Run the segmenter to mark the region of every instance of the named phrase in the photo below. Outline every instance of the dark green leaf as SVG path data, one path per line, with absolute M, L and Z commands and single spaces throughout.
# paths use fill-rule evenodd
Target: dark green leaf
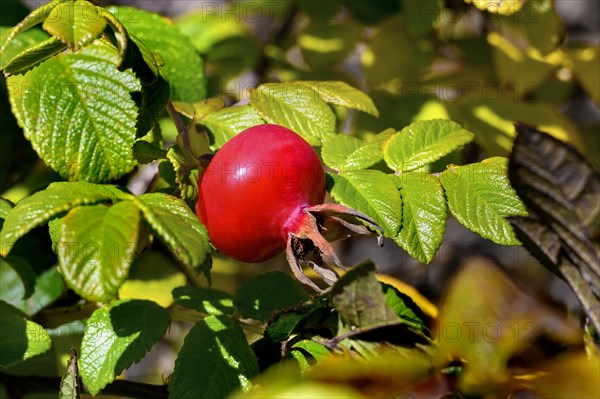
M 114 302 L 110 305 L 96 310 L 88 320 L 81 345 L 80 370 L 83 382 L 89 391 L 94 395 L 111 382 L 124 370 L 132 364 L 141 360 L 146 353 L 166 332 L 170 323 L 168 312 L 154 302 L 142 300 L 125 300 Z
M 67 368 L 63 374 L 60 385 L 59 399 L 80 399 L 80 388 L 78 367 L 77 354 L 73 348 L 72 350 L 71 356 L 68 362 Z
M 441 173 L 439 177 L 446 194 L 449 209 L 455 218 L 466 227 L 478 233 L 483 237 L 503 245 L 520 245 L 512 229 L 505 217 L 512 216 L 526 215 L 527 213 L 523 204 L 508 181 L 507 172 L 507 158 L 496 157 L 487 159 L 479 163 L 460 166 L 450 165 L 447 170 Z
M 5 76 L 23 74 L 32 69 L 41 63 L 66 49 L 66 45 L 56 38 L 51 38 L 45 41 L 27 49 L 11 59 L 4 65 L 3 69 Z
M 0 256 L 6 256 L 17 240 L 34 228 L 44 224 L 57 215 L 80 205 L 89 205 L 101 202 L 115 202 L 121 193 L 115 187 L 98 185 L 85 182 L 76 182 L 72 183 L 62 182 L 49 184 L 47 189 L 36 193 L 22 200 L 6 217 L 3 228 L 0 234 Z
M 115 65 L 118 59 L 116 50 L 104 42 L 98 41 L 76 53 L 67 52 L 58 55 L 22 76 L 11 76 L 7 83 L 19 89 L 9 91 L 12 109 L 25 135 L 41 158 L 64 178 L 72 180 L 85 180 L 93 182 L 103 182 L 115 179 L 132 170 L 135 165 L 131 149 L 135 139 L 135 125 L 137 109 L 130 93 L 140 89 L 139 83 L 131 71 L 118 71 Z
M 185 286 L 175 288 L 172 293 L 174 299 L 176 303 L 187 308 L 193 309 L 209 315 L 231 315 L 233 312 L 233 299 L 231 295 L 225 292 L 219 290 L 206 288 Z
M 129 7 L 109 7 L 109 11 L 115 15 L 123 24 L 129 33 L 133 35 L 151 51 L 157 53 L 165 63 L 159 67 L 171 87 L 171 94 L 170 98 L 174 101 L 193 102 L 203 100 L 206 95 L 203 62 L 199 55 L 194 51 L 193 46 L 189 39 L 184 35 L 171 23 L 163 17 L 155 13 Z M 135 15 L 133 18 L 118 18 L 119 16 Z
M 251 379 L 258 374 L 258 361 L 246 341 L 246 337 L 240 327 L 227 316 L 209 316 L 195 324 L 186 337 L 175 363 L 175 368 L 169 383 L 169 398 L 173 399 L 192 398 L 224 398 L 237 389 L 247 392 L 252 389 Z
M 446 226 L 447 213 L 446 200 L 440 182 L 435 176 L 421 172 L 410 172 L 401 174 L 398 178 L 402 200 L 402 227 L 394 240 L 412 256 L 423 263 L 430 263 L 441 244 Z
M 167 150 L 160 148 L 149 142 L 144 140 L 139 140 L 134 143 L 133 148 L 133 155 L 139 163 L 144 164 L 150 163 L 158 159 L 166 159 L 167 155 Z
M 0 329 L 3 333 L 2 340 L 0 340 L 0 367 L 6 367 L 18 363 L 45 352 L 51 348 L 51 341 L 50 337 L 44 328 L 38 324 L 28 320 L 25 317 L 20 311 L 3 301 L 0 301 Z
M 296 281 L 286 274 L 282 272 L 273 272 L 260 275 L 246 282 L 236 291 L 233 299 L 233 303 L 239 313 L 246 317 L 265 322 L 272 318 L 274 312 L 288 308 L 298 304 L 308 299 L 310 295 Z
M 65 279 L 67 285 L 84 298 L 92 301 L 107 302 L 116 296 L 119 287 L 127 277 L 137 246 L 140 218 L 139 209 L 132 201 L 123 201 L 111 206 L 101 205 L 78 207 L 71 210 L 63 220 L 58 249 L 59 264 L 61 273 Z
M 270 321 L 265 334 L 274 342 L 280 342 L 285 340 L 295 333 L 304 333 L 308 335 L 317 334 L 323 336 L 331 336 L 337 328 L 338 318 L 336 313 L 328 304 L 326 299 L 319 299 L 309 301 L 289 309 L 278 314 Z
M 178 260 L 190 267 L 195 268 L 203 264 L 209 251 L 208 236 L 206 229 L 200 222 L 198 218 L 182 200 L 172 196 L 160 193 L 143 194 L 135 199 L 143 214 L 144 218 L 154 232 L 167 246 Z
M 43 29 L 64 43 L 72 50 L 77 51 L 89 44 L 101 34 L 106 26 L 106 20 L 100 16 L 95 5 L 85 0 L 71 0 L 58 5 L 54 8 L 42 25 Z
M 387 306 L 395 312 L 397 316 L 403 320 L 407 324 L 423 332 L 428 331 L 426 324 L 424 322 L 424 314 L 421 310 L 408 295 L 404 294 L 391 285 L 382 283 L 382 288 L 384 293 Z

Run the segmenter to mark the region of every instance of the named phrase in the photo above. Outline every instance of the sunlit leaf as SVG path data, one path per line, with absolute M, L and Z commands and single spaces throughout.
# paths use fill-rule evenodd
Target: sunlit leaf
M 419 121 L 415 122 L 403 129 L 386 142 L 384 149 L 384 158 L 389 167 L 396 172 L 404 172 L 414 170 L 439 159 L 473 140 L 474 135 L 456 123 L 448 120 L 436 119 L 437 120 Z
M 503 245 L 518 245 L 519 243 L 509 223 L 504 217 L 511 216 L 526 215 L 527 213 L 523 204 L 508 181 L 507 170 L 507 158 L 488 158 L 479 163 L 460 166 L 450 165 L 447 170 L 441 173 L 439 177 L 448 201 L 448 206 L 453 216 L 464 226 L 486 238 Z
M 38 324 L 26 319 L 24 315 L 18 310 L 5 302 L 0 301 L 0 328 L 4 333 L 3 338 L 0 342 L 0 367 L 6 367 L 18 363 L 45 352 L 50 349 L 51 345 L 50 337 L 44 328 Z
M 51 38 L 47 40 L 27 49 L 19 54 L 3 65 L 3 71 L 6 77 L 7 76 L 23 74 L 37 66 L 41 63 L 66 49 L 66 45 L 56 38 Z
M 36 193 L 22 200 L 6 217 L 3 228 L 0 234 L 0 256 L 6 256 L 17 240 L 34 228 L 44 224 L 57 215 L 79 205 L 89 205 L 101 202 L 116 202 L 120 192 L 114 187 L 81 182 L 70 183 L 64 182 L 57 182 L 49 185 L 47 189 Z
M 169 383 L 169 397 L 174 399 L 185 398 L 224 398 L 238 388 L 246 392 L 251 390 L 253 385 L 251 379 L 258 374 L 258 366 L 257 359 L 248 345 L 243 332 L 239 326 L 228 317 L 224 316 L 209 316 L 196 323 L 188 333 L 175 363 L 175 368 Z
M 25 135 L 41 158 L 64 178 L 72 180 L 85 180 L 93 182 L 103 182 L 115 179 L 132 170 L 135 165 L 131 148 L 135 139 L 135 123 L 137 115 L 137 108 L 129 92 L 139 91 L 139 83 L 130 71 L 118 71 L 115 65 L 119 56 L 114 48 L 103 42 L 97 42 L 76 53 L 62 53 L 22 76 L 13 76 L 8 79 L 8 84 L 20 89 L 9 91 L 12 109 Z
M 135 204 L 129 201 L 123 201 L 111 206 L 96 205 L 73 208 L 63 220 L 61 234 L 58 246 L 58 251 L 60 271 L 69 287 L 86 299 L 101 302 L 108 302 L 116 295 L 119 287 L 126 279 L 137 247 L 139 224 L 141 219 L 139 211 Z
M 402 200 L 402 226 L 399 233 L 393 240 L 412 256 L 423 263 L 429 263 L 433 258 L 442 241 L 446 225 L 447 214 L 446 201 L 440 182 L 435 176 L 426 173 L 416 172 L 404 173 L 398 178 Z
M 198 122 L 208 128 L 214 139 L 214 145 L 215 149 L 219 149 L 224 144 L 236 135 L 246 129 L 256 125 L 263 124 L 264 121 L 255 109 L 248 105 L 242 105 L 229 107 L 209 114 Z
M 80 384 L 79 379 L 78 366 L 77 355 L 74 349 L 73 349 L 65 371 L 61 379 L 59 395 L 59 399 L 80 399 Z
M 328 140 L 323 146 L 321 154 L 325 164 L 334 170 L 342 173 L 347 170 L 365 169 L 373 165 L 383 159 L 383 154 L 380 146 L 368 143 L 358 138 L 346 135 L 338 135 Z
M 328 174 L 328 189 L 335 200 L 348 207 L 359 210 L 374 219 L 384 230 L 385 235 L 389 237 L 395 237 L 400 227 L 402 215 L 402 207 L 399 193 L 395 183 L 393 177 L 376 170 L 351 170 L 342 175 Z
M 106 26 L 106 20 L 100 16 L 95 5 L 85 0 L 71 0 L 58 5 L 54 8 L 42 25 L 43 29 L 64 43 L 71 49 L 77 51 L 89 44 L 101 34 Z
M 208 235 L 206 229 L 182 199 L 160 193 L 150 193 L 136 197 L 136 202 L 142 212 L 144 218 L 150 227 L 180 261 L 191 267 L 195 268 L 202 265 L 209 250 Z
M 270 123 L 280 124 L 294 131 L 300 135 L 312 145 L 320 145 L 321 141 L 336 133 L 336 119 L 333 112 L 317 93 L 305 85 L 293 82 L 280 84 L 270 83 L 261 85 L 251 93 L 250 104 L 257 110 L 261 117 Z
M 125 300 L 114 302 L 110 305 L 96 310 L 88 320 L 81 346 L 81 354 L 79 363 L 82 380 L 89 391 L 94 395 L 111 382 L 125 369 L 134 363 L 139 362 L 150 348 L 165 334 L 170 323 L 168 312 L 154 302 L 141 300 Z

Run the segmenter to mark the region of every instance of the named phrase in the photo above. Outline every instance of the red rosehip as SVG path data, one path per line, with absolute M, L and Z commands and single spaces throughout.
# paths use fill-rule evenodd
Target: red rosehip
M 319 266 L 325 265 L 321 255 L 329 262 L 342 266 L 333 249 L 321 234 L 326 231 L 325 223 L 333 221 L 345 232 L 365 234 L 370 232 L 363 226 L 353 225 L 331 214 L 345 214 L 360 218 L 376 226 L 367 216 L 337 204 L 322 204 L 326 192 L 324 171 L 318 156 L 309 144 L 296 133 L 284 127 L 271 124 L 265 124 L 248 128 L 227 142 L 210 161 L 200 181 L 196 214 L 206 227 L 212 244 L 223 254 L 244 262 L 262 262 L 275 256 L 287 247 L 287 258 L 294 273 L 299 280 L 317 289 L 316 285 L 302 274 L 299 260 L 309 264 L 328 282 L 332 283 L 337 277 L 335 272 Z M 306 255 L 311 255 L 315 260 L 303 261 Z

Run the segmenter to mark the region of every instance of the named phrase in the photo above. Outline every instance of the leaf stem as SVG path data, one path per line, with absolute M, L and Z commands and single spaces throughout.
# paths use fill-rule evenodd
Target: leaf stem
M 176 127 L 178 132 L 182 137 L 185 149 L 190 149 L 190 144 L 188 134 L 188 130 L 181 119 L 174 106 L 171 100 L 168 100 L 166 107 L 167 111 L 170 117 L 173 121 Z

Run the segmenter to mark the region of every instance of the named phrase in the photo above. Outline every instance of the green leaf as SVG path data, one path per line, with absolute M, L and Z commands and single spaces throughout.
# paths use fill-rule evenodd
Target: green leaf
M 57 267 L 52 267 L 36 276 L 33 294 L 28 299 L 23 300 L 25 290 L 21 279 L 15 271 L 11 268 L 0 266 L 0 272 L 2 276 L 0 280 L 0 300 L 7 302 L 19 309 L 28 315 L 32 316 L 58 299 L 67 290 L 63 279 L 59 273 Z
M 361 211 L 375 220 L 384 229 L 385 237 L 395 237 L 400 229 L 402 214 L 402 205 L 399 193 L 393 177 L 376 170 L 358 170 L 345 172 L 342 176 L 328 173 L 328 190 L 336 201 L 348 207 Z
M 250 127 L 264 123 L 264 121 L 254 108 L 248 105 L 243 105 L 239 106 L 233 106 L 211 113 L 200 119 L 199 123 L 206 127 L 210 132 L 214 139 L 214 148 L 218 149 L 237 134 Z
M 33 47 L 37 46 L 50 38 L 50 36 L 41 30 L 36 28 L 20 34 L 11 41 L 2 51 L 2 57 L 0 57 L 0 68 L 2 68 L 16 56 L 21 53 Z M 10 34 L 11 30 L 0 25 L 0 41 L 2 41 Z
M 385 297 L 380 285 L 375 276 L 375 265 L 369 261 L 353 267 L 336 282 L 332 288 L 330 295 L 330 302 L 340 315 L 340 319 L 347 330 L 362 329 L 388 325 L 397 324 L 399 319 L 395 312 L 387 306 Z
M 76 51 L 88 45 L 101 34 L 106 26 L 106 20 L 100 16 L 95 5 L 85 0 L 77 0 L 73 1 L 68 1 L 55 7 L 44 22 L 42 28 L 55 37 L 63 42 L 72 50 Z
M 139 140 L 134 143 L 133 148 L 133 156 L 139 163 L 144 164 L 150 163 L 158 159 L 166 159 L 167 155 L 167 150 L 160 148 L 153 144 L 147 141 L 143 140 Z
M 134 35 L 142 43 L 153 52 L 157 53 L 165 62 L 160 67 L 171 88 L 171 100 L 193 103 L 204 99 L 206 95 L 203 62 L 200 56 L 196 53 L 190 40 L 165 18 L 155 13 L 129 7 L 109 7 L 108 10 L 118 18 L 119 18 L 129 33 Z M 119 17 L 133 15 L 135 17 Z
M 67 284 L 82 297 L 91 301 L 107 302 L 116 296 L 119 287 L 127 277 L 137 246 L 140 217 L 139 211 L 135 204 L 129 201 L 123 201 L 109 207 L 104 204 L 73 208 L 63 220 L 62 229 L 58 246 L 58 253 L 60 270 Z
M 20 201 L 5 219 L 3 228 L 0 234 L 0 255 L 5 256 L 9 253 L 16 241 L 34 228 L 44 224 L 54 217 L 79 205 L 89 205 L 101 202 L 115 202 L 121 193 L 112 186 L 105 186 L 82 182 L 57 182 L 49 185 L 47 189 L 36 193 Z
M 225 292 L 219 290 L 200 287 L 183 286 L 175 288 L 172 293 L 174 299 L 176 303 L 186 308 L 193 309 L 205 314 L 212 315 L 232 315 L 234 310 L 233 303 L 233 299 L 231 295 Z
M 292 82 L 293 83 L 270 83 L 261 85 L 250 93 L 250 103 L 267 122 L 282 125 L 296 132 L 312 145 L 317 146 L 336 132 L 336 120 L 335 115 L 331 109 L 320 97 L 316 92 L 304 85 Z
M 281 342 L 285 340 L 295 333 L 304 333 L 307 335 L 313 335 L 315 334 L 325 336 L 331 335 L 333 331 L 337 331 L 338 323 L 338 316 L 329 305 L 327 298 L 320 297 L 313 300 L 310 300 L 278 313 L 277 315 L 270 320 L 266 330 L 266 335 L 274 342 Z
M 0 329 L 3 333 L 0 343 L 0 367 L 7 367 L 18 363 L 45 352 L 51 348 L 51 341 L 50 337 L 44 328 L 38 324 L 28 320 L 24 316 L 20 311 L 3 301 L 0 301 Z
M 397 172 L 403 172 L 415 170 L 429 163 L 436 161 L 473 140 L 474 135 L 456 123 L 448 120 L 436 119 L 424 121 L 417 121 L 404 128 L 389 140 L 384 147 L 384 158 L 389 167 Z
M 427 264 L 432 260 L 441 244 L 446 226 L 447 213 L 446 200 L 440 182 L 435 176 L 420 172 L 408 172 L 401 175 L 398 179 L 402 201 L 402 227 L 399 233 L 393 240 L 420 262 Z
M 325 102 L 336 105 L 359 110 L 378 117 L 379 113 L 372 100 L 368 95 L 342 81 L 297 81 L 296 83 L 307 85 L 316 92 Z
M 321 155 L 324 163 L 331 168 L 341 173 L 348 170 L 366 169 L 383 159 L 383 153 L 379 145 L 368 143 L 358 138 L 346 135 L 336 135 L 323 144 Z
M 224 398 L 237 389 L 247 392 L 252 389 L 251 379 L 258 374 L 258 361 L 247 343 L 243 330 L 228 317 L 224 316 L 209 316 L 195 324 L 187 335 L 175 363 L 175 368 L 169 383 L 169 398 L 173 399 L 192 398 Z
M 28 262 L 24 259 L 20 257 L 16 256 L 9 255 L 6 259 L 0 257 L 0 266 L 6 265 L 11 267 L 18 275 L 23 285 L 24 289 L 23 295 L 23 299 L 29 298 L 33 293 L 35 288 L 36 280 L 37 275 Z
M 424 314 L 422 311 L 414 302 L 410 297 L 389 284 L 381 283 L 382 289 L 383 290 L 387 306 L 395 312 L 397 316 L 407 324 L 423 332 L 428 332 L 428 328 L 424 322 Z
M 80 390 L 79 377 L 77 355 L 74 349 L 72 349 L 71 356 L 68 362 L 67 367 L 61 379 L 59 395 L 59 399 L 80 399 Z
M 246 317 L 265 322 L 272 318 L 274 312 L 288 308 L 307 300 L 309 296 L 305 289 L 293 279 L 285 273 L 276 271 L 258 276 L 245 282 L 234 294 L 233 303 L 239 313 Z
M 171 89 L 169 83 L 158 68 L 165 63 L 158 54 L 152 52 L 133 34 L 129 34 L 125 31 L 124 33 L 126 37 L 124 40 L 127 45 L 120 68 L 122 70 L 130 68 L 140 80 L 141 84 L 141 102 L 136 125 L 137 137 L 142 137 L 153 128 L 157 120 L 165 108 L 169 98 Z M 113 14 L 106 11 L 104 13 L 111 17 L 116 19 Z
M 48 17 L 48 16 L 56 6 L 66 1 L 67 0 L 55 0 L 37 8 L 30 13 L 19 23 L 10 30 L 6 35 L 2 35 L 2 40 L 0 44 L 0 52 L 7 57 L 6 62 L 10 59 L 6 53 L 3 53 L 14 44 L 16 36 L 30 29 Z
M 454 217 L 467 228 L 496 243 L 504 245 L 520 245 L 506 217 L 509 216 L 526 215 L 527 213 L 523 204 L 508 181 L 507 172 L 507 158 L 496 157 L 488 159 L 478 163 L 461 166 L 450 165 L 447 170 L 441 173 L 439 177 L 446 194 L 449 208 Z
M 198 218 L 182 200 L 172 196 L 160 193 L 151 193 L 136 197 L 136 202 L 143 214 L 146 221 L 154 232 L 168 247 L 178 260 L 190 267 L 196 268 L 202 265 L 209 251 L 208 236 L 206 229 L 200 222 Z
M 176 176 L 176 182 L 181 192 L 180 196 L 189 203 L 196 203 L 198 196 L 198 185 L 201 173 L 199 161 L 190 150 L 182 144 L 181 136 L 178 136 L 178 143 L 171 146 L 167 153 L 167 158 L 171 163 Z
M 141 300 L 114 301 L 111 305 L 96 310 L 88 320 L 81 346 L 80 371 L 83 382 L 92 395 L 96 394 L 132 364 L 141 360 L 149 349 L 166 333 L 170 323 L 168 312 L 154 302 Z
M 307 358 L 307 354 L 318 362 L 327 358 L 330 354 L 329 350 L 324 346 L 312 340 L 301 340 L 294 344 L 289 352 L 292 357 L 298 361 L 302 374 L 304 374 L 312 368 Z
M 51 38 L 34 46 L 30 47 L 17 55 L 4 64 L 3 70 L 6 77 L 13 75 L 23 74 L 37 66 L 41 63 L 66 49 L 66 45 L 56 38 Z
M 45 62 L 25 75 L 9 77 L 8 83 L 20 89 L 9 92 L 12 109 L 26 137 L 41 158 L 64 178 L 72 180 L 85 180 L 93 182 L 103 182 L 113 180 L 132 170 L 135 165 L 131 148 L 135 139 L 135 126 L 137 108 L 129 92 L 139 90 L 139 84 L 131 71 L 119 72 L 115 66 L 118 56 L 114 48 L 102 42 L 97 42 L 76 53 L 63 53 Z
M 7 216 L 9 212 L 13 209 L 14 205 L 13 203 L 8 200 L 1 197 L 0 198 L 0 218 L 2 223 Z M 2 226 L 2 224 L 0 224 L 0 229 Z

